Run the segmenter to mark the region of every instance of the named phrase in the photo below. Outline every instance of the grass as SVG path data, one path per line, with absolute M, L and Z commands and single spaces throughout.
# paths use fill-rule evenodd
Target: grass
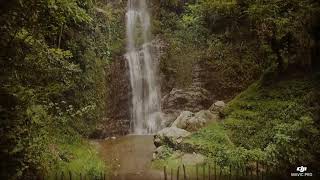
M 235 144 L 249 149 L 254 148 L 266 148 L 268 144 L 272 141 L 276 125 L 283 123 L 291 123 L 295 121 L 299 121 L 302 117 L 310 116 L 311 112 L 306 102 L 308 97 L 312 96 L 314 84 L 309 79 L 305 79 L 297 79 L 280 81 L 268 86 L 263 86 L 259 83 L 255 83 L 229 103 L 225 111 L 226 117 L 224 125 L 228 132 L 228 135 Z
M 67 171 L 78 172 L 78 173 L 82 172 L 86 172 L 90 174 L 103 172 L 105 171 L 105 167 L 104 163 L 99 157 L 97 152 L 95 148 L 87 142 L 86 141 L 79 144 L 69 145 L 71 144 L 65 144 L 60 146 L 61 148 L 66 150 L 72 153 L 73 156 L 70 162 L 62 162 L 60 166 L 63 170 Z
M 255 83 L 229 103 L 224 113 L 226 117 L 223 124 L 228 136 L 235 146 L 243 148 L 250 151 L 256 149 L 260 150 L 265 154 L 261 156 L 267 163 L 277 165 L 279 169 L 286 170 L 290 170 L 290 167 L 300 163 L 315 167 L 319 167 L 316 158 L 320 144 L 316 143 L 320 133 L 319 121 L 320 109 L 320 94 L 319 81 L 311 77 L 286 77 L 266 85 L 260 82 Z
M 232 143 L 227 135 L 226 131 L 223 128 L 220 123 L 214 122 L 209 125 L 192 134 L 190 137 L 186 138 L 180 146 L 180 149 L 182 149 L 182 151 L 191 153 L 196 152 L 203 154 L 210 157 L 214 154 L 211 153 L 215 152 L 222 151 L 233 147 Z
M 106 173 L 107 175 L 109 170 L 104 161 L 100 159 L 99 155 L 95 146 L 91 144 L 86 140 L 81 139 L 81 140 L 70 143 L 62 143 L 57 145 L 58 154 L 59 158 L 56 167 L 53 171 L 49 173 L 51 178 L 55 178 L 56 174 L 60 176 L 63 171 L 65 177 L 69 177 L 69 172 L 72 172 L 72 176 L 75 178 L 80 178 L 80 172 L 82 176 L 86 175 L 92 177 L 96 177 L 101 176 L 101 173 Z

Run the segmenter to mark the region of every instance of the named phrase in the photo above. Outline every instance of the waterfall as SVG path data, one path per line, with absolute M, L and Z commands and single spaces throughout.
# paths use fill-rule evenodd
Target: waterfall
M 151 134 L 156 132 L 159 128 L 161 119 L 160 118 L 160 96 L 156 74 L 158 67 L 157 62 L 155 62 L 152 55 L 151 46 L 150 16 L 148 10 L 146 0 L 128 0 L 128 9 L 126 14 L 127 42 L 127 49 L 126 58 L 129 64 L 131 88 L 132 92 L 131 127 L 134 134 Z

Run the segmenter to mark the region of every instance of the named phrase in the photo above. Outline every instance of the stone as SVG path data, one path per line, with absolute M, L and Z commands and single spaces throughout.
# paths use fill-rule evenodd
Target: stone
M 155 153 L 153 153 L 152 158 L 152 160 L 156 160 L 157 158 L 157 154 Z
M 176 119 L 179 116 L 180 112 L 178 111 L 169 111 L 171 112 L 163 113 L 163 111 L 160 115 L 161 119 L 161 127 L 170 127 L 171 125 Z
M 162 127 L 170 127 L 176 119 L 181 113 L 181 112 L 186 111 L 192 112 L 194 113 L 204 109 L 208 109 L 210 107 L 211 103 L 212 102 L 210 93 L 205 89 L 200 87 L 194 86 L 190 86 L 190 87 L 182 89 L 173 88 L 172 90 L 161 99 L 161 105 L 163 114 L 162 117 Z
M 195 114 L 191 112 L 187 111 L 183 111 L 180 115 L 175 121 L 172 125 L 172 127 L 175 127 L 187 130 L 188 131 L 195 131 L 203 127 L 210 122 L 216 121 L 218 118 L 218 116 L 217 115 L 212 113 L 208 110 L 201 110 Z
M 177 127 L 182 129 L 186 129 L 188 121 L 194 116 L 194 113 L 193 113 L 189 111 L 185 111 L 181 112 L 181 113 L 174 122 L 173 121 L 172 127 Z
M 186 111 L 197 112 L 201 110 L 209 108 L 211 104 L 211 100 L 210 93 L 205 89 L 200 87 L 192 86 L 191 87 L 183 89 L 181 89 L 173 88 L 170 93 L 164 96 L 161 101 L 162 104 L 163 112 L 171 111 L 175 110 L 176 111 Z
M 154 136 L 154 143 L 156 147 L 158 147 L 162 145 L 167 144 L 170 146 L 175 146 L 181 143 L 185 137 L 189 136 L 191 133 L 183 129 L 182 129 L 175 127 L 168 127 L 161 130 L 155 135 Z
M 218 116 L 217 115 L 212 113 L 208 110 L 202 110 L 198 112 L 193 116 L 195 117 L 190 118 L 187 124 L 186 130 L 191 131 L 195 131 L 207 125 L 208 123 L 216 121 L 218 118 Z
M 176 142 L 179 144 L 184 140 L 180 137 L 176 139 Z
M 161 146 L 162 140 L 158 137 L 155 136 L 154 139 L 154 145 L 157 147 Z
M 213 103 L 209 109 L 212 113 L 218 114 L 222 112 L 224 109 L 226 105 L 223 101 L 215 101 L 217 102 Z

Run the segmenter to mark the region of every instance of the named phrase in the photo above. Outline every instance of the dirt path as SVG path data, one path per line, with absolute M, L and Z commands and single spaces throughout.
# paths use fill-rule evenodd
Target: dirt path
M 128 136 L 120 137 L 114 140 L 111 139 L 107 140 L 96 141 L 99 146 L 99 150 L 101 155 L 109 166 L 112 165 L 112 179 L 117 180 L 158 180 L 163 179 L 163 173 L 160 171 L 151 169 L 152 154 L 156 147 L 153 144 L 153 136 L 148 136 L 130 135 Z

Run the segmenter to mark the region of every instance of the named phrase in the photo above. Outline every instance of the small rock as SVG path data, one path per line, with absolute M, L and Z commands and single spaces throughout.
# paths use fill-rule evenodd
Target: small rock
M 113 140 L 115 140 L 117 138 L 114 136 L 110 138 Z
M 176 140 L 177 144 L 180 144 L 183 140 L 181 137 Z
M 161 139 L 160 138 L 155 136 L 154 139 L 154 144 L 156 147 L 161 146 Z
M 220 107 L 224 107 L 225 105 L 226 104 L 222 101 L 217 101 L 215 104 L 214 102 L 215 106 Z
M 223 101 L 218 101 L 214 103 L 214 105 L 213 103 L 209 109 L 212 113 L 219 114 L 221 112 L 222 112 L 226 105 Z

